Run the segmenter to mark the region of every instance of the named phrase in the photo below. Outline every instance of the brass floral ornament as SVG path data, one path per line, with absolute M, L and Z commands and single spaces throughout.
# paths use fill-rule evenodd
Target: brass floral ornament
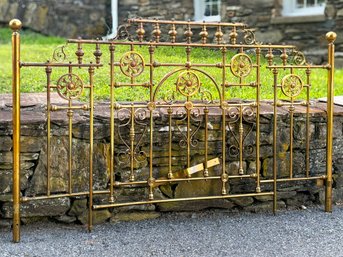
M 194 72 L 190 71 L 187 71 L 183 72 L 179 75 L 176 83 L 177 89 L 181 94 L 188 97 L 193 95 L 197 93 L 199 91 L 201 83 L 199 78 Z
M 230 68 L 233 75 L 237 77 L 245 77 L 249 75 L 251 71 L 252 67 L 252 62 L 249 56 L 243 53 L 242 53 L 234 55 L 231 60 L 231 64 Z
M 281 88 L 284 95 L 291 98 L 298 96 L 301 92 L 303 88 L 303 82 L 299 76 L 294 74 L 290 74 L 283 77 L 281 85 Z
M 82 81 L 80 77 L 75 74 L 69 73 L 60 77 L 57 83 L 57 91 L 60 96 L 65 99 L 68 100 L 76 99 L 82 94 L 84 86 Z
M 138 53 L 134 51 L 129 51 L 124 54 L 120 60 L 120 68 L 123 74 L 129 77 L 136 77 L 140 75 L 144 70 L 145 63 L 143 57 Z

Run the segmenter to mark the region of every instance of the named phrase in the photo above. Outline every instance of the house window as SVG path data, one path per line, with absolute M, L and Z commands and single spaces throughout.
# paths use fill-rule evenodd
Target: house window
M 194 14 L 195 12 L 194 19 L 197 21 L 220 21 L 221 0 L 194 0 Z
M 283 3 L 283 10 L 282 12 L 283 16 L 301 16 L 318 15 L 322 15 L 324 14 L 325 6 L 325 0 L 284 0 Z

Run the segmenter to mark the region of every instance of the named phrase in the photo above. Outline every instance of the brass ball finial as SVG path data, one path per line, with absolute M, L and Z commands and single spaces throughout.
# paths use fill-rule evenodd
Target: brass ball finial
M 18 19 L 12 19 L 9 23 L 9 28 L 10 26 L 11 30 L 15 32 L 16 31 L 20 30 L 22 26 L 22 22 Z
M 333 43 L 336 39 L 337 38 L 337 34 L 334 32 L 331 31 L 326 34 L 326 38 L 329 43 Z

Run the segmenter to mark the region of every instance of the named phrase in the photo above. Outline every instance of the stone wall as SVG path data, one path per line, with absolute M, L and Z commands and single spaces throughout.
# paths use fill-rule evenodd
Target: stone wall
M 46 134 L 44 94 L 22 94 L 21 167 L 21 196 L 37 196 L 46 193 Z M 107 209 L 95 212 L 95 223 L 110 219 L 114 221 L 128 218 L 139 219 L 159 216 L 160 211 L 195 211 L 210 208 L 221 208 L 239 211 L 271 211 L 271 197 L 262 196 L 223 200 L 165 203 L 143 206 L 115 208 L 111 211 Z M 0 224 L 10 224 L 12 212 L 11 194 L 12 186 L 12 140 L 10 95 L 2 95 L 0 104 Z M 74 197 L 57 199 L 28 201 L 22 204 L 22 221 L 27 222 L 38 217 L 51 217 L 62 222 L 74 222 L 85 223 L 87 218 L 87 197 Z M 53 193 L 62 193 L 67 191 L 68 186 L 67 165 L 68 141 L 67 132 L 68 125 L 65 113 L 52 113 L 52 132 L 51 165 L 52 169 L 51 188 Z M 73 182 L 72 191 L 88 191 L 88 166 L 89 134 L 87 113 L 75 113 L 73 132 L 73 159 L 72 166 Z M 109 144 L 108 103 L 98 104 L 95 109 L 94 174 L 94 189 L 105 189 L 108 182 Z M 278 188 L 278 209 L 302 208 L 316 204 L 323 203 L 324 189 L 313 182 L 279 183 Z M 310 174 L 315 175 L 325 173 L 325 136 L 326 132 L 325 104 L 316 102 L 311 111 L 310 140 Z M 155 199 L 167 199 L 175 197 L 184 197 L 214 195 L 220 195 L 222 184 L 218 181 L 194 181 L 162 186 L 156 189 Z M 334 175 L 333 191 L 334 203 L 343 204 L 343 137 L 342 133 L 343 123 L 343 107 L 335 106 L 333 171 Z M 165 177 L 168 169 L 168 143 L 168 131 L 166 127 L 167 118 L 164 110 L 160 110 L 155 120 L 155 133 L 153 157 L 153 172 L 155 177 Z M 272 177 L 272 107 L 268 104 L 263 104 L 261 119 L 261 150 L 260 161 L 262 178 Z M 289 168 L 289 115 L 284 110 L 278 117 L 278 161 L 279 177 L 287 176 Z M 294 166 L 295 176 L 304 170 L 305 148 L 304 136 L 305 130 L 305 117 L 300 110 L 295 113 L 294 142 Z M 221 113 L 213 109 L 210 113 L 208 126 L 209 132 L 209 159 L 221 156 Z M 116 189 L 117 201 L 134 201 L 146 199 L 148 193 L 146 187 Z M 173 157 L 172 170 L 180 170 L 184 167 L 186 152 L 179 144 L 180 135 L 175 128 L 173 135 Z M 194 138 L 198 143 L 191 151 L 191 165 L 203 162 L 204 148 L 204 126 L 202 125 Z M 230 180 L 230 193 L 254 192 L 255 186 L 252 180 Z M 116 179 L 129 179 L 129 165 L 120 160 L 116 154 Z M 135 165 L 137 179 L 147 179 L 149 159 L 144 159 Z M 238 173 L 238 158 L 227 154 L 226 167 L 231 175 Z M 253 156 L 244 156 L 243 166 L 248 173 L 256 173 L 256 161 Z M 139 150 L 146 152 L 148 157 L 149 136 L 144 136 Z M 117 134 L 116 139 L 116 153 L 126 149 Z M 221 169 L 220 165 L 210 170 L 211 175 L 220 175 Z M 136 137 L 139 137 L 144 128 L 136 126 Z M 96 196 L 95 203 L 101 203 L 104 199 Z M 254 142 L 254 133 L 246 144 Z M 264 189 L 271 189 L 270 183 Z M 231 135 L 226 144 L 230 144 Z
M 58 1 L 52 0 L 0 0 L 0 23 L 8 24 L 11 19 L 16 18 L 20 19 L 22 21 L 24 28 L 29 28 L 47 35 L 59 36 L 71 38 L 82 37 L 89 38 L 93 38 L 105 36 L 111 28 L 111 25 L 106 25 L 110 19 L 110 0 L 99 0 L 95 1 L 89 0 L 60 0 Z

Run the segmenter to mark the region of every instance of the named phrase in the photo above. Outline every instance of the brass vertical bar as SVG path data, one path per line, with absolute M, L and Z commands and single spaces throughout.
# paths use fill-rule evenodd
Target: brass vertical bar
M 326 177 L 327 175 L 326 181 L 325 204 L 325 212 L 332 212 L 332 165 L 333 143 L 333 113 L 334 101 L 333 103 L 334 97 L 334 55 L 335 49 L 334 42 L 337 36 L 335 32 L 329 32 L 325 35 L 328 42 L 328 63 L 330 67 L 328 71 L 327 98 L 327 135 L 326 142 L 327 140 L 326 163 Z
M 239 110 L 239 175 L 243 175 L 244 174 L 243 165 L 243 134 L 244 130 L 243 125 L 243 109 L 242 105 L 240 105 Z
M 10 20 L 9 26 L 12 31 L 12 95 L 13 113 L 12 111 L 13 119 L 13 184 L 12 191 L 13 199 L 13 242 L 20 242 L 20 35 L 19 31 L 22 25 L 21 21 L 16 19 Z
M 208 137 L 208 117 L 209 111 L 208 107 L 206 107 L 204 108 L 205 122 L 205 155 L 204 170 L 203 174 L 205 177 L 209 176 L 208 169 Z
M 172 174 L 172 113 L 173 111 L 171 107 L 169 107 L 168 110 L 168 118 L 169 122 L 168 128 L 169 134 L 168 151 L 168 178 L 170 178 L 171 179 L 173 175 Z
M 311 71 L 309 68 L 306 70 L 307 78 L 307 84 L 308 86 L 306 92 L 306 149 L 305 158 L 306 158 L 305 162 L 306 168 L 305 166 L 306 172 L 306 177 L 309 177 L 310 165 L 310 122 L 310 75 Z
M 135 132 L 135 128 L 134 124 L 135 118 L 134 112 L 135 112 L 134 106 L 132 103 L 131 110 L 131 116 L 130 137 L 130 167 L 131 171 L 130 172 L 130 177 L 129 179 L 132 183 L 135 179 L 134 172 L 134 146 Z
M 228 181 L 228 175 L 226 172 L 226 120 L 226 114 L 225 93 L 226 73 L 226 54 L 227 50 L 226 47 L 222 47 L 221 52 L 222 50 L 222 93 L 220 101 L 221 101 L 222 115 L 222 172 L 221 176 L 222 186 L 222 195 L 226 195 L 227 193 L 226 184 Z
M 109 200 L 110 202 L 114 202 L 114 54 L 115 46 L 111 44 L 109 47 L 110 55 L 110 99 L 111 97 L 110 104 L 110 195 Z
M 274 86 L 274 92 L 273 113 L 273 193 L 274 191 L 273 200 L 273 213 L 276 214 L 277 206 L 277 87 L 278 71 L 277 69 L 273 69 L 274 79 L 274 83 L 273 88 Z
M 93 150 L 94 144 L 93 140 L 94 140 L 93 136 L 94 118 L 94 83 L 93 79 L 94 73 L 94 67 L 90 66 L 88 72 L 89 70 L 89 80 L 90 86 L 89 99 L 90 103 L 89 116 L 89 132 L 90 130 L 89 137 L 90 144 L 89 149 L 89 202 L 88 209 L 89 207 L 88 222 L 88 230 L 90 233 L 92 229 L 93 219 L 93 214 L 92 210 L 93 206 Z
M 47 83 L 47 139 L 47 147 L 46 145 L 47 159 L 47 196 L 50 196 L 51 192 L 49 191 L 51 191 L 50 187 L 51 187 L 50 183 L 51 173 L 51 156 L 50 158 L 51 150 L 51 101 L 50 97 L 51 91 L 50 85 L 51 83 L 51 78 L 52 68 L 50 67 L 46 67 Z
M 294 118 L 294 114 L 293 97 L 291 97 L 291 105 L 289 109 L 290 113 L 290 127 L 289 148 L 290 153 L 289 170 L 289 177 L 292 178 L 293 178 L 293 140 Z
M 72 137 L 73 123 L 72 125 L 73 111 L 70 109 L 68 109 L 67 112 L 69 126 L 68 133 L 69 148 L 68 151 L 68 192 L 71 193 L 72 191 Z M 68 107 L 70 108 L 72 107 L 72 103 L 70 99 L 68 102 Z
M 256 110 L 256 172 L 257 176 L 256 185 L 256 192 L 259 193 L 261 192 L 260 181 L 260 93 L 261 95 L 260 88 L 260 83 L 261 85 L 260 78 L 260 69 L 261 63 L 260 65 L 261 50 L 260 48 L 256 48 L 256 62 L 257 66 L 256 71 L 256 81 L 257 85 L 256 90 L 256 105 L 257 103 Z
M 154 198 L 153 192 L 154 188 L 153 167 L 153 142 L 154 122 L 154 116 L 153 118 L 154 112 L 154 105 L 150 107 L 150 144 L 149 148 L 150 148 L 149 169 L 149 178 L 148 182 L 149 188 L 149 200 L 153 200 Z M 150 47 L 149 45 L 150 63 L 150 76 L 149 74 L 150 80 L 150 101 L 152 104 L 153 100 L 153 75 L 154 69 L 153 65 L 154 61 L 154 53 L 155 47 L 151 45 Z M 156 40 L 158 43 L 159 39 L 159 34 L 162 32 L 159 30 L 159 26 L 156 25 Z
M 190 116 L 191 114 L 189 109 L 185 110 L 187 111 L 187 168 L 191 167 L 190 166 L 190 155 L 191 153 L 190 154 L 191 138 L 191 130 L 190 132 L 191 126 L 191 118 Z

